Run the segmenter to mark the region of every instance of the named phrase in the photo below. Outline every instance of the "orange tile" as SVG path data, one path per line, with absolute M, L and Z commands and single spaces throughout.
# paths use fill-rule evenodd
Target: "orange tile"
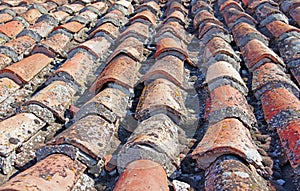
M 73 187 L 83 173 L 86 168 L 87 167 L 78 161 L 75 161 L 68 157 L 64 155 L 60 154 L 54 154 L 42 160 L 33 166 L 27 169 L 13 178 L 8 181 L 8 182 L 1 186 L 1 191 L 8 190 L 25 191 L 40 190 L 38 191 L 60 190 L 71 191 Z
M 68 4 L 68 0 L 50 0 L 50 1 L 55 3 L 60 6 L 63 5 Z
M 299 28 L 300 24 L 300 6 L 298 6 L 298 7 L 294 9 L 291 11 L 290 10 L 290 15 L 293 19 L 298 25 Z
M 55 140 L 50 144 L 69 144 L 74 146 L 95 159 L 98 160 L 104 157 L 108 146 L 116 129 L 114 125 L 103 119 L 102 117 L 94 115 L 90 115 L 78 121 L 77 121 L 71 126 L 55 137 Z
M 205 117 L 209 123 L 215 123 L 220 121 L 226 118 L 236 118 L 243 122 L 246 126 L 250 128 L 257 123 L 254 115 L 249 106 L 246 99 L 241 92 L 229 85 L 223 85 L 211 91 L 209 96 L 206 102 Z
M 183 25 L 187 24 L 186 23 L 185 15 L 180 11 L 174 10 L 176 11 L 174 11 L 164 19 L 164 23 L 165 23 L 176 20 L 177 21 L 181 24 Z
M 129 191 L 152 190 L 156 190 L 165 191 L 169 190 L 168 185 L 168 181 L 166 173 L 160 164 L 153 162 L 149 160 L 138 160 L 129 164 L 126 168 L 124 172 L 120 177 L 114 189 L 114 191 L 121 191 L 125 190 Z
M 3 157 L 8 155 L 17 148 L 19 147 L 45 125 L 45 122 L 38 118 L 34 115 L 30 113 L 20 113 L 16 115 L 15 115 L 0 122 L 0 146 L 1 148 L 0 153 Z
M 94 83 L 90 89 L 91 92 L 98 92 L 98 90 L 102 88 L 101 87 L 107 83 L 112 82 L 120 85 L 125 87 L 126 88 L 134 88 L 135 85 L 137 81 L 137 78 L 139 66 L 137 62 L 131 58 L 125 55 L 121 54 L 113 59 L 114 60 L 110 61 L 108 65 Z
M 292 166 L 297 174 L 300 174 L 300 146 L 299 142 L 300 138 L 300 122 L 299 118 L 291 121 L 285 126 L 281 126 L 277 128 L 277 132 L 279 136 L 281 142 L 285 150 L 285 152 Z
M 22 15 L 22 16 L 28 23 L 33 24 L 42 14 L 36 9 L 30 9 L 23 14 Z
M 279 20 L 275 21 L 274 21 L 266 25 L 267 28 L 272 35 L 276 38 L 278 38 L 283 34 L 293 31 L 300 33 L 300 29 L 292 26 L 281 21 L 277 21 Z
M 183 89 L 184 83 L 184 63 L 182 60 L 175 56 L 169 55 L 171 56 L 166 56 L 156 61 L 155 63 L 148 71 L 140 80 L 140 82 L 144 82 L 145 81 L 148 83 L 153 80 L 159 78 L 163 78 L 167 79 L 171 81 L 178 86 L 182 87 Z
M 213 14 L 206 10 L 204 10 L 202 11 L 197 13 L 194 18 L 193 23 L 194 28 L 197 29 L 199 28 L 199 25 L 209 22 L 222 26 L 223 25 L 218 19 L 217 20 Z
M 155 58 L 158 58 L 163 52 L 174 51 L 181 53 L 185 58 L 189 58 L 189 56 L 188 54 L 184 43 L 173 38 L 164 38 L 157 42 L 156 47 Z
M 32 48 L 35 43 L 35 40 L 28 36 L 22 36 L 8 42 L 3 45 L 4 46 L 8 47 L 13 50 L 16 54 L 21 55 L 26 52 L 29 52 Z
M 24 28 L 23 24 L 19 21 L 16 20 L 8 22 L 3 25 L 0 25 L 0 32 L 6 35 L 11 38 L 16 37 Z
M 283 62 L 280 57 L 267 46 L 260 41 L 258 40 L 252 39 L 254 40 L 249 41 L 243 49 L 241 49 L 241 53 L 242 53 L 245 63 L 248 69 L 253 70 L 257 67 L 257 63 L 262 60 L 262 59 L 267 58 L 271 60 L 276 63 L 281 64 L 279 65 L 285 66 Z
M 130 18 L 131 23 L 132 22 L 137 19 L 140 19 L 145 20 L 149 22 L 154 26 L 156 26 L 156 22 L 157 18 L 156 17 L 151 11 L 147 10 L 140 12 L 135 15 L 134 16 Z
M 138 12 L 141 12 L 145 10 L 153 10 L 154 15 L 155 14 L 159 13 L 160 9 L 160 6 L 156 3 L 158 2 L 152 1 L 147 1 L 149 2 L 145 2 L 140 5 L 135 9 L 137 13 Z
M 213 125 L 209 126 L 203 138 L 196 148 L 192 153 L 192 157 L 197 160 L 198 166 L 202 169 L 206 169 L 219 157 L 223 155 L 235 155 L 239 156 L 251 164 L 253 164 L 256 166 L 262 166 L 262 159 L 255 146 L 252 142 L 250 132 L 238 119 L 232 118 L 221 120 L 221 121 Z
M 231 28 L 236 24 L 237 24 L 237 21 L 242 18 L 245 20 L 247 20 L 247 23 L 251 24 L 255 26 L 255 25 L 257 22 L 256 20 L 246 13 L 241 11 L 234 8 L 229 8 L 228 10 L 224 12 L 223 16 L 228 27 Z M 245 22 L 244 20 L 243 22 Z
M 103 32 L 114 38 L 117 38 L 119 34 L 119 28 L 114 25 L 111 23 L 107 22 L 107 23 L 102 24 L 93 31 L 90 35 L 90 37 L 93 37 L 96 33 L 101 32 Z
M 277 7 L 278 5 L 277 3 L 272 1 L 266 0 L 254 0 L 247 6 L 247 10 L 250 10 L 252 12 L 256 11 L 259 6 L 264 3 L 268 3 L 263 6 L 268 6 L 273 5 Z
M 18 89 L 20 88 L 20 86 L 10 79 L 8 78 L 0 78 L 0 103 L 4 101 L 7 98 L 14 92 Z
M 165 79 L 160 78 L 147 85 L 144 89 L 141 97 L 138 104 L 136 113 L 136 117 L 141 120 L 155 113 L 165 113 L 171 117 L 177 122 L 184 118 L 186 113 L 186 109 L 184 104 L 183 95 L 180 88 L 171 82 Z
M 280 117 L 279 114 L 290 110 L 295 111 L 299 111 L 300 109 L 300 102 L 298 98 L 292 93 L 288 90 L 284 88 L 275 88 L 277 89 L 270 90 L 265 92 L 261 97 L 262 106 L 265 118 L 265 120 L 269 123 L 272 119 L 273 118 L 275 119 Z
M 1 14 L 0 15 L 0 23 L 4 23 L 12 20 L 13 18 L 14 17 L 7 13 L 3 13 Z
M 234 0 L 226 0 L 228 1 L 225 1 L 219 6 L 219 10 L 221 13 L 227 9 L 232 8 L 242 11 L 244 11 L 244 10 L 239 2 L 238 2 Z
M 47 108 L 52 111 L 54 115 L 60 119 L 62 122 L 64 119 L 64 115 L 65 111 L 69 106 L 76 92 L 66 83 L 62 81 L 54 81 L 34 95 L 29 101 L 25 103 L 27 105 L 32 104 L 36 104 Z
M 70 22 L 69 22 L 65 24 L 59 26 L 54 29 L 55 30 L 56 30 L 60 28 L 66 29 L 67 30 L 73 33 L 76 33 L 80 31 L 84 26 L 85 25 L 76 21 L 72 21 Z
M 12 79 L 17 83 L 21 85 L 26 83 L 28 82 L 41 71 L 41 70 L 52 62 L 52 59 L 48 57 L 43 54 L 34 54 L 24 59 L 5 68 L 0 71 L 2 77 L 3 76 L 7 76 Z

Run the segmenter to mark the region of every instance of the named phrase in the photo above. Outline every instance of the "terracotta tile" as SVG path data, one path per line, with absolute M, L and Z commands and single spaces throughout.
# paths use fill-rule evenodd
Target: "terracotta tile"
M 278 38 L 283 34 L 293 31 L 299 32 L 300 34 L 300 29 L 287 24 L 281 21 L 274 21 L 266 25 L 267 28 L 270 33 L 276 38 Z
M 182 60 L 175 56 L 170 55 L 162 58 L 156 61 L 155 63 L 148 71 L 140 80 L 140 82 L 144 82 L 145 81 L 148 83 L 158 78 L 164 78 L 169 80 L 178 86 L 182 87 L 183 89 L 184 77 L 184 63 Z
M 119 27 L 126 23 L 127 21 L 127 20 L 122 12 L 116 9 L 114 10 L 113 10 L 109 12 L 101 18 L 97 24 L 99 26 L 104 23 L 107 23 L 108 22 L 113 24 L 118 27 Z
M 220 33 L 221 33 L 225 35 L 228 35 L 229 33 L 223 26 L 208 22 L 202 25 L 200 25 L 199 29 L 199 33 L 198 38 L 202 40 L 205 40 L 205 44 L 209 41 L 214 37 L 219 35 L 221 38 Z M 206 38 L 204 39 L 205 34 L 207 34 L 208 32 L 210 36 L 213 36 L 210 38 Z M 228 40 L 226 39 L 224 38 L 224 40 Z
M 257 173 L 255 168 L 246 164 L 242 161 L 236 157 L 231 155 L 232 156 L 225 156 L 217 159 L 215 163 L 206 170 L 205 186 L 205 190 L 209 191 L 222 190 L 239 190 L 264 191 L 268 191 L 270 187 L 266 181 Z
M 6 76 L 12 79 L 17 83 L 21 85 L 26 83 L 28 82 L 41 71 L 41 70 L 52 62 L 52 59 L 48 57 L 43 54 L 34 54 L 24 59 L 5 68 L 0 71 L 1 75 L 2 76 Z
M 291 11 L 300 6 L 300 2 L 296 0 L 294 1 L 283 1 L 280 3 L 280 7 L 283 12 L 287 13 Z
M 0 153 L 2 156 L 6 156 L 20 146 L 32 136 L 45 125 L 45 123 L 34 115 L 30 113 L 20 113 L 18 114 L 0 122 L 0 145 L 1 149 Z
M 129 37 L 120 42 L 120 43 L 116 48 L 108 59 L 107 62 L 109 62 L 118 55 L 121 54 L 125 54 L 132 58 L 133 59 L 140 62 L 144 59 L 143 53 L 144 49 L 143 43 L 137 39 L 133 37 Z
M 160 6 L 156 3 L 158 2 L 152 1 L 147 1 L 149 2 L 145 2 L 139 6 L 135 9 L 135 12 L 141 12 L 146 10 L 150 10 L 151 11 L 156 15 L 160 12 Z
M 12 20 L 13 18 L 14 17 L 7 13 L 1 13 L 0 16 L 0 23 L 4 23 Z
M 237 60 L 238 60 L 237 56 L 230 44 L 227 42 L 222 38 L 218 37 L 214 37 L 206 44 L 203 55 L 204 61 L 205 63 L 210 58 L 215 56 L 218 54 L 224 54 L 228 55 Z
M 241 49 L 241 53 L 242 53 L 245 63 L 248 69 L 253 70 L 257 67 L 257 63 L 262 60 L 262 59 L 267 58 L 271 60 L 275 63 L 277 63 L 283 66 L 285 66 L 283 62 L 279 56 L 275 53 L 267 46 L 260 41 L 258 40 L 252 39 L 254 40 L 249 41 L 243 49 Z
M 176 169 L 175 165 L 179 163 L 179 156 L 180 152 L 178 139 L 180 129 L 170 118 L 163 114 L 156 114 L 146 120 L 142 121 L 134 131 L 123 146 L 120 151 L 118 155 L 118 170 L 121 174 L 125 168 L 133 161 L 142 159 L 151 160 L 158 163 L 164 167 L 168 175 L 172 174 L 172 171 Z M 183 140 L 185 135 L 180 135 Z M 172 145 L 172 147 L 169 146 Z
M 94 115 L 90 115 L 78 121 L 77 121 L 71 126 L 55 137 L 55 141 L 50 144 L 71 144 L 90 156 L 98 160 L 99 159 L 104 157 L 108 146 L 112 138 L 115 128 L 113 124 L 111 124 L 99 116 Z
M 66 4 L 59 8 L 61 10 L 68 12 L 69 14 L 73 14 L 78 12 L 84 8 L 84 5 L 83 5 L 79 3 L 74 3 L 70 4 Z
M 46 39 L 41 41 L 33 50 L 31 54 L 40 53 L 42 53 L 48 56 L 53 58 L 57 56 L 57 54 L 61 55 L 62 57 L 66 57 L 67 54 L 65 50 L 66 50 L 66 45 L 70 42 L 72 38 L 71 34 L 69 34 L 65 32 L 58 32 L 52 35 Z
M 28 23 L 33 24 L 42 14 L 36 9 L 30 9 L 23 14 L 22 15 L 22 16 Z
M 283 146 L 291 164 L 297 174 L 300 174 L 300 146 L 299 142 L 300 138 L 300 122 L 299 118 L 294 120 L 293 120 L 285 126 L 283 128 L 282 126 L 277 128 L 277 132 L 279 136 L 281 142 Z
M 19 174 L 2 186 L 0 190 L 4 191 L 5 190 L 29 191 L 36 190 L 44 191 L 55 190 L 62 190 L 71 191 L 73 187 L 83 173 L 86 168 L 86 166 L 81 163 L 61 154 L 53 154 L 31 167 Z
M 237 119 L 233 118 L 228 118 L 230 119 L 225 119 L 213 125 L 209 126 L 207 131 L 201 141 L 193 152 L 192 157 L 197 160 L 198 166 L 202 169 L 206 169 L 220 156 L 229 154 L 239 156 L 244 159 L 248 162 L 257 166 L 262 166 L 262 159 L 256 148 L 252 142 L 250 133 L 248 129 Z
M 207 2 L 203 1 L 196 1 L 196 3 L 195 1 L 193 5 L 192 3 L 191 13 L 194 15 L 199 12 L 204 11 L 202 10 L 207 10 L 208 12 L 213 13 L 213 8 L 212 10 L 211 4 L 210 6 Z
M 28 27 L 27 30 L 32 31 L 36 33 L 42 37 L 47 37 L 54 28 L 55 27 L 55 23 L 53 23 L 49 20 L 47 19 L 45 19 L 41 21 L 36 23 L 35 24 Z
M 69 22 L 65 24 L 59 26 L 54 29 L 55 30 L 62 28 L 67 30 L 73 33 L 76 33 L 80 31 L 84 26 L 85 25 L 76 21 L 72 21 L 70 22 Z
M 89 5 L 90 6 L 96 8 L 98 11 L 99 12 L 103 14 L 107 10 L 108 6 L 105 2 L 96 2 Z
M 255 12 L 260 5 L 264 6 L 268 6 L 267 7 L 271 5 L 278 7 L 278 4 L 272 1 L 266 0 L 256 0 L 252 1 L 247 7 L 247 10 L 253 12 Z M 263 4 L 265 5 L 262 5 Z
M 275 89 L 267 91 L 261 96 L 262 107 L 263 109 L 265 119 L 268 123 L 274 118 L 273 120 L 280 119 L 280 114 L 291 110 L 292 111 L 299 111 L 300 109 L 300 102 L 298 98 L 295 95 L 285 88 L 275 88 Z
M 197 13 L 194 18 L 193 23 L 194 29 L 198 29 L 199 27 L 199 25 L 209 22 L 214 23 L 218 25 L 222 26 L 222 23 L 214 17 L 214 15 L 206 10 L 204 10 L 202 11 Z
M 277 14 L 279 13 L 280 15 L 281 11 L 279 9 L 278 5 L 276 6 L 272 5 L 269 3 L 264 3 L 266 4 L 262 4 L 262 5 L 257 7 L 256 9 L 255 7 L 255 15 L 258 20 L 262 20 L 267 18 L 267 17 L 271 15 Z
M 107 53 L 112 43 L 107 39 L 104 37 L 99 36 L 101 37 L 96 37 L 89 40 L 79 45 L 75 48 L 72 50 L 75 51 L 81 49 L 79 48 L 87 50 L 88 52 L 97 58 L 101 57 Z
M 0 103 L 4 101 L 7 98 L 14 92 L 18 89 L 20 88 L 20 86 L 10 79 L 8 78 L 0 78 Z
M 89 10 L 85 10 L 84 12 L 80 12 L 79 16 L 84 18 L 90 21 L 91 23 L 91 21 L 95 21 L 97 18 L 98 16 L 99 15 Z
M 246 99 L 241 92 L 234 88 L 229 85 L 225 85 L 217 88 L 211 91 L 209 96 L 206 102 L 205 117 L 209 123 L 215 123 L 220 121 L 226 118 L 237 118 L 242 122 L 249 128 L 256 124 L 256 120 L 254 115 L 249 106 Z
M 119 28 L 114 25 L 113 24 L 108 22 L 109 23 L 105 23 L 101 25 L 93 31 L 90 35 L 90 37 L 92 37 L 99 32 L 103 32 L 107 34 L 111 37 L 115 39 L 118 37 L 119 33 Z
M 42 105 L 40 106 L 45 107 L 51 110 L 56 117 L 63 121 L 64 117 L 64 113 L 70 104 L 75 94 L 75 91 L 64 82 L 62 81 L 54 81 L 43 89 L 41 90 L 32 97 L 29 101 L 25 103 L 26 105 L 33 104 Z
M 20 15 L 26 12 L 28 9 L 26 6 L 13 6 L 15 7 L 10 7 L 10 9 L 18 15 Z
M 232 32 L 235 40 L 238 46 L 242 48 L 243 47 L 251 40 L 256 39 L 262 42 L 266 45 L 268 46 L 269 42 L 269 39 L 258 31 L 255 27 L 247 23 L 242 22 L 239 24 L 235 25 L 235 27 L 233 27 Z
M 155 15 L 149 10 L 145 10 L 145 11 L 140 12 L 135 15 L 129 19 L 131 20 L 129 21 L 133 22 L 135 20 L 140 19 L 145 20 L 149 22 L 154 26 L 156 26 L 156 20 L 157 20 Z
M 299 86 L 300 84 L 300 67 L 296 68 L 294 68 L 290 69 L 290 70 L 292 74 L 296 80 Z
M 291 32 L 292 35 L 285 36 L 287 35 L 285 34 L 283 34 L 277 42 L 279 42 L 278 44 L 279 52 L 284 61 L 288 68 L 298 67 L 300 58 L 300 38 L 293 35 L 294 32 Z
M 63 5 L 68 4 L 68 0 L 48 0 L 55 3 L 60 6 Z
M 188 12 L 187 10 L 180 2 L 176 1 L 171 1 L 173 2 L 168 2 L 168 8 L 166 9 L 164 14 L 166 15 L 170 15 L 173 11 L 179 11 L 185 14 L 189 13 Z
M 187 52 L 186 47 L 185 48 L 184 43 L 176 41 L 174 38 L 162 38 L 156 45 L 156 51 L 154 56 L 157 58 L 164 52 L 171 51 L 175 51 L 181 53 L 185 58 L 189 58 L 189 56 Z
M 57 6 L 55 3 L 51 2 L 47 2 L 40 4 L 48 11 L 46 12 L 50 12 L 50 11 L 55 9 Z
M 92 66 L 94 66 L 94 60 L 84 52 L 77 52 L 73 57 L 69 58 L 66 62 L 62 64 L 63 65 L 54 72 L 58 76 L 62 76 L 62 78 L 68 79 L 68 77 L 64 77 L 66 73 L 67 74 L 72 82 L 74 81 L 76 83 L 83 87 L 85 87 L 85 85 L 87 81 L 87 77 L 89 73 L 91 70 Z
M 129 164 L 126 168 L 124 172 L 120 177 L 114 189 L 114 191 L 128 190 L 128 191 L 151 190 L 156 190 L 165 191 L 169 190 L 167 182 L 168 182 L 166 173 L 160 164 L 154 162 L 149 160 L 138 160 Z
M 183 25 L 187 24 L 186 23 L 185 15 L 180 11 L 174 10 L 176 11 L 174 11 L 164 19 L 164 23 L 171 22 L 169 21 L 174 21 L 174 20 L 178 22 Z
M 294 9 L 290 12 L 290 15 L 293 19 L 298 25 L 299 28 L 300 25 L 300 6 Z
M 243 12 L 244 10 L 239 2 L 238 2 L 234 0 L 228 0 L 230 1 L 226 1 L 219 6 L 219 10 L 221 13 L 227 9 L 232 8 L 236 9 Z
M 240 91 L 246 96 L 248 91 L 247 87 L 240 75 L 239 73 L 230 63 L 222 61 L 219 61 L 209 66 L 206 75 L 205 83 L 207 83 L 210 91 L 211 91 L 216 88 L 223 85 L 228 84 L 232 86 Z
M 61 22 L 65 20 L 69 15 L 67 12 L 61 11 L 56 11 L 54 12 L 49 14 L 52 16 L 56 19 L 59 21 L 57 22 Z
M 159 41 L 163 38 L 167 37 L 167 35 L 168 33 L 187 43 L 188 43 L 185 29 L 184 28 L 179 22 L 173 21 L 171 21 L 163 25 L 162 26 L 157 32 L 155 36 L 155 40 L 158 42 Z M 172 37 L 171 35 L 170 37 Z
M 120 35 L 120 39 L 124 39 L 129 37 L 130 36 L 135 37 L 139 39 L 144 42 L 149 38 L 149 34 L 150 34 L 149 30 L 149 26 L 145 24 L 139 22 L 135 22 L 128 26 L 125 31 L 123 31 Z
M 254 26 L 257 22 L 256 20 L 246 13 L 241 11 L 234 8 L 230 8 L 226 11 L 225 11 L 223 15 L 226 23 L 229 28 L 231 28 L 235 25 L 238 24 L 240 19 L 243 19 L 243 22 L 246 22 Z
M 16 37 L 24 28 L 23 24 L 19 21 L 16 20 L 8 22 L 3 25 L 0 25 L 0 32 L 6 35 L 11 38 Z
M 126 88 L 134 88 L 135 85 L 137 81 L 137 78 L 139 66 L 137 62 L 131 58 L 125 55 L 121 54 L 113 59 L 109 63 L 94 83 L 90 89 L 91 92 L 97 92 L 104 85 L 111 82 L 118 84 Z
M 10 65 L 10 64 L 12 61 L 12 59 L 6 55 L 5 54 L 1 54 L 0 52 L 0 70 L 9 65 Z
M 21 55 L 25 53 L 26 52 L 30 51 L 35 43 L 35 40 L 30 37 L 26 36 L 21 36 L 6 43 L 3 45 L 9 48 L 14 51 L 17 55 Z
M 184 118 L 186 110 L 181 89 L 171 82 L 165 79 L 157 79 L 149 84 L 144 88 L 143 92 L 137 107 L 136 116 L 139 120 L 143 119 L 156 113 L 165 113 L 171 117 L 177 122 Z
M 259 99 L 262 94 L 267 90 L 271 90 L 277 87 L 284 87 L 288 89 L 294 93 L 295 95 L 299 95 L 299 89 L 276 64 L 272 63 L 265 63 L 265 64 L 261 66 L 253 71 L 252 85 L 252 89 L 255 93 L 256 98 Z
M 110 10 L 115 9 L 122 11 L 124 15 L 128 16 L 133 14 L 134 10 L 134 8 L 132 4 L 131 3 L 131 2 L 124 0 L 119 0 L 115 1 L 113 5 L 110 9 Z

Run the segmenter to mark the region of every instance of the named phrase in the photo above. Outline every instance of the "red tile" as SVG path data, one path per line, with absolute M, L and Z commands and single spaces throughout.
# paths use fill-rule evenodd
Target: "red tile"
M 144 89 L 141 97 L 138 104 L 136 113 L 136 117 L 140 120 L 152 115 L 152 114 L 160 112 L 161 113 L 165 113 L 171 117 L 176 121 L 179 121 L 184 118 L 186 113 L 186 109 L 184 103 L 182 91 L 181 89 L 171 82 L 165 79 L 160 78 L 147 85 Z
M 19 21 L 15 20 L 4 24 L 5 25 L 0 25 L 0 32 L 6 35 L 11 38 L 12 38 L 18 35 L 24 28 L 23 24 Z
M 160 78 L 164 78 L 169 80 L 178 86 L 182 87 L 183 89 L 184 83 L 184 63 L 182 60 L 175 56 L 170 55 L 162 58 L 156 61 L 155 63 L 148 71 L 140 80 L 140 82 L 142 82 L 146 81 L 147 83 L 155 79 Z
M 15 115 L 0 122 L 0 145 L 1 149 L 0 153 L 2 156 L 6 156 L 19 147 L 45 125 L 45 122 L 38 118 L 34 115 L 30 113 L 20 113 L 16 115 Z
M 107 53 L 111 45 L 111 42 L 107 39 L 104 37 L 95 37 L 79 45 L 75 48 L 72 50 L 76 51 L 76 49 L 80 49 L 81 48 L 86 50 L 90 53 L 97 58 L 101 57 Z
M 42 37 L 47 37 L 54 28 L 54 24 L 49 21 L 48 19 L 45 19 L 28 27 L 27 29 L 34 32 L 38 34 Z
M 164 38 L 164 37 L 166 33 L 170 33 L 174 35 L 176 37 L 185 42 L 187 41 L 186 31 L 185 30 L 183 26 L 178 22 L 174 21 L 171 21 L 163 25 L 162 26 L 157 32 L 155 35 L 156 40 L 159 41 L 159 39 Z
M 253 70 L 257 67 L 257 63 L 262 60 L 262 59 L 267 58 L 271 60 L 276 63 L 281 64 L 279 65 L 285 66 L 283 62 L 280 57 L 267 46 L 260 41 L 258 40 L 252 39 L 254 40 L 249 41 L 243 49 L 241 49 L 241 53 L 242 53 L 245 63 L 248 69 Z
M 61 22 L 65 20 L 69 15 L 67 12 L 61 11 L 56 11 L 52 13 L 49 14 L 52 16 L 59 22 Z
M 281 21 L 274 21 L 266 25 L 267 28 L 272 35 L 276 38 L 278 38 L 283 34 L 293 31 L 300 33 L 300 29 L 292 26 Z
M 140 19 L 145 20 L 149 22 L 154 26 L 156 26 L 156 17 L 151 11 L 147 10 L 140 12 L 135 15 L 129 19 L 131 20 L 129 21 L 133 22 L 135 20 Z
M 13 50 L 16 54 L 21 55 L 26 52 L 30 51 L 35 43 L 35 40 L 28 36 L 22 36 L 8 42 L 3 45 L 7 47 L 8 47 Z
M 114 191 L 121 191 L 126 190 L 130 191 L 151 190 L 156 190 L 165 191 L 169 190 L 168 185 L 168 181 L 166 173 L 160 164 L 153 162 L 149 160 L 138 160 L 129 164 L 126 168 L 124 172 L 120 177 L 114 189 Z
M 225 85 L 217 88 L 211 91 L 209 96 L 206 102 L 205 117 L 209 123 L 215 123 L 220 121 L 226 118 L 236 118 L 243 122 L 247 127 L 251 128 L 251 126 L 255 125 L 256 121 L 255 117 L 248 104 L 246 99 L 242 93 L 236 89 L 229 85 Z
M 129 36 L 136 36 L 140 38 L 138 39 L 145 40 L 149 38 L 150 31 L 149 33 L 149 26 L 140 22 L 135 22 L 128 26 L 125 31 L 124 31 L 120 34 L 120 38 L 122 38 L 123 39 L 128 37 Z
M 133 59 L 140 62 L 144 59 L 143 53 L 144 49 L 143 43 L 136 38 L 132 37 L 128 37 L 121 42 L 120 43 L 113 52 L 109 58 L 108 57 L 107 63 L 111 61 L 113 59 L 118 55 L 121 54 L 125 54 L 127 55 Z
M 300 6 L 294 9 L 290 12 L 290 15 L 293 19 L 298 25 L 299 28 L 300 25 Z
M 20 86 L 10 79 L 8 78 L 0 78 L 0 103 L 10 96 L 10 95 L 18 89 L 20 88 Z
M 64 119 L 64 115 L 65 111 L 69 106 L 76 92 L 66 83 L 62 81 L 54 81 L 43 89 L 41 90 L 32 97 L 29 101 L 25 103 L 27 105 L 32 104 L 36 104 L 47 108 L 52 111 L 54 115 L 63 121 Z
M 300 111 L 300 102 L 298 98 L 292 93 L 288 90 L 284 88 L 275 88 L 277 89 L 270 90 L 265 92 L 261 97 L 262 106 L 265 118 L 265 120 L 269 123 L 272 119 L 273 118 L 275 119 L 280 117 L 280 113 L 285 112 L 288 110 L 296 111 Z
M 81 86 L 84 87 L 87 81 L 87 77 L 92 68 L 95 64 L 92 58 L 89 57 L 86 53 L 82 52 L 77 52 L 73 57 L 69 58 L 66 62 L 62 64 L 62 66 L 55 71 L 55 75 L 56 74 L 59 76 L 63 76 L 64 73 L 66 73 L 71 76 L 73 81 L 74 81 Z
M 244 10 L 240 4 L 240 3 L 234 0 L 226 0 L 228 1 L 223 1 L 225 2 L 221 4 L 219 8 L 219 10 L 221 13 L 227 9 L 232 8 L 242 11 L 244 11 Z
M 110 61 L 108 65 L 94 83 L 91 87 L 90 90 L 92 92 L 97 92 L 104 85 L 111 82 L 118 84 L 126 88 L 134 88 L 135 85 L 137 81 L 137 78 L 139 66 L 137 62 L 131 58 L 125 55 L 121 54 L 113 59 L 114 60 Z
M 105 156 L 108 145 L 112 139 L 113 134 L 116 129 L 114 125 L 108 122 L 99 116 L 94 115 L 90 115 L 78 121 L 77 121 L 71 126 L 55 137 L 55 141 L 50 144 L 70 144 L 76 147 L 85 153 L 97 160 L 101 159 Z
M 176 20 L 177 21 L 181 24 L 183 25 L 187 24 L 186 23 L 185 15 L 180 11 L 175 11 L 173 12 L 164 19 L 164 23 L 165 23 Z
M 217 31 L 223 32 L 225 34 L 229 34 L 229 33 L 223 26 L 213 23 L 209 22 L 207 23 L 206 23 L 200 26 L 199 29 L 199 33 L 198 38 L 201 39 L 204 35 L 208 33 L 212 34 L 214 32 L 209 31 L 215 29 Z M 210 40 L 212 39 L 208 39 L 208 41 Z
M 239 19 L 243 19 L 247 21 L 247 23 L 255 25 L 257 22 L 256 20 L 246 13 L 241 11 L 234 8 L 229 8 L 223 15 L 226 23 L 229 28 L 231 28 L 236 24 Z M 243 22 L 245 22 L 244 20 Z
M 55 30 L 60 29 L 58 28 L 63 28 L 73 33 L 76 33 L 80 31 L 84 26 L 85 25 L 76 21 L 72 21 L 70 22 L 69 22 L 65 24 L 59 26 L 54 29 Z
M 276 190 L 274 189 L 270 189 L 269 183 L 257 173 L 257 169 L 252 166 L 250 166 L 234 156 L 225 156 L 216 160 L 216 162 L 206 170 L 205 187 L 205 191 L 228 190 L 232 190 L 238 191 L 236 190 L 253 191 L 261 191 Z
M 27 169 L 13 178 L 3 185 L 0 190 L 3 191 L 8 190 L 25 191 L 40 190 L 38 191 L 60 190 L 71 191 L 73 187 L 83 173 L 86 168 L 87 167 L 78 161 L 75 161 L 68 157 L 64 155 L 60 154 L 54 154 L 39 162 L 33 166 Z
M 4 68 L 9 65 L 10 65 L 10 64 L 12 61 L 12 59 L 6 55 L 4 54 L 0 54 L 0 70 Z
M 193 23 L 194 28 L 197 29 L 199 28 L 199 25 L 209 22 L 222 26 L 222 24 L 219 20 L 215 18 L 213 14 L 206 10 L 204 10 L 202 11 L 197 13 L 194 18 Z
M 14 17 L 7 13 L 3 13 L 1 14 L 0 15 L 0 23 L 4 23 L 12 20 L 13 18 Z
M 300 146 L 299 142 L 300 138 L 300 122 L 299 118 L 289 122 L 286 126 L 282 126 L 277 128 L 277 131 L 281 142 L 283 146 L 291 164 L 297 174 L 300 174 Z
M 22 16 L 28 23 L 33 24 L 42 14 L 36 9 L 30 9 L 23 14 L 22 15 Z
M 171 14 L 174 11 L 179 11 L 185 14 L 189 13 L 188 12 L 186 8 L 179 2 L 177 1 L 170 1 L 167 9 L 166 9 L 164 14 L 166 15 L 166 16 Z
M 206 169 L 219 157 L 223 155 L 235 155 L 239 156 L 251 164 L 253 164 L 256 166 L 262 166 L 262 159 L 255 146 L 252 142 L 250 132 L 238 119 L 232 118 L 228 118 L 230 119 L 225 119 L 213 125 L 209 126 L 203 138 L 196 148 L 192 153 L 192 157 L 197 160 L 198 166 L 202 169 Z
M 5 68 L 0 71 L 1 75 L 2 76 L 6 76 L 12 79 L 19 84 L 24 84 L 28 82 L 41 71 L 41 70 L 52 62 L 52 59 L 48 57 L 43 54 L 34 54 L 24 59 Z
M 174 51 L 181 53 L 185 58 L 189 58 L 189 56 L 186 49 L 185 44 L 181 42 L 176 40 L 173 38 L 162 38 L 156 45 L 156 51 L 154 56 L 156 57 L 154 58 L 158 58 L 163 52 Z
M 119 34 L 119 28 L 114 25 L 111 23 L 107 22 L 107 23 L 102 24 L 97 28 L 90 34 L 90 37 L 94 36 L 95 34 L 99 32 L 103 32 L 114 38 L 117 38 Z

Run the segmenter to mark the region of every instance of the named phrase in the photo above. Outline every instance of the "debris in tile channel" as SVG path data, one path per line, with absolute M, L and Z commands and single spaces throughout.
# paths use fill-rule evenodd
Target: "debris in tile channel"
M 1 0 L 0 8 L 0 191 L 8 190 L 115 191 L 131 190 L 166 191 L 236 190 L 267 191 L 300 191 L 300 79 L 300 0 L 294 0 L 92 0 Z

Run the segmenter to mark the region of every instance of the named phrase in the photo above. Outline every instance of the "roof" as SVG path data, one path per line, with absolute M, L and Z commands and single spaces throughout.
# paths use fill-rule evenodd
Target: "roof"
M 203 0 L 142 0 L 102 0 L 1 0 L 0 8 L 0 190 L 116 190 L 267 190 L 300 190 L 300 105 L 299 96 L 300 74 L 300 1 L 238 0 L 207 1 Z

